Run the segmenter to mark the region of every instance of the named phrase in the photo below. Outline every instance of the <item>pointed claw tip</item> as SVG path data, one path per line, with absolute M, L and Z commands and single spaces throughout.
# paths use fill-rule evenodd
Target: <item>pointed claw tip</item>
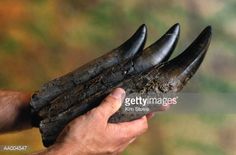
M 132 58 L 133 56 L 141 51 L 142 51 L 146 41 L 147 33 L 147 28 L 145 24 L 142 24 L 130 38 L 125 42 L 117 48 L 115 48 L 119 50 L 117 51 L 121 51 L 120 55 L 122 56 L 121 59 L 124 60 Z
M 211 39 L 212 31 L 212 27 L 211 26 L 207 26 L 205 29 L 205 30 L 208 35 L 209 41 Z
M 212 31 L 212 27 L 213 26 L 209 25 L 204 29 L 208 29 L 206 30 L 210 32 Z
M 180 24 L 178 23 L 173 24 L 176 25 L 180 26 Z
M 175 24 L 168 30 L 166 34 L 171 35 L 173 35 L 178 36 L 180 32 L 180 25 L 181 24 L 177 23 Z
M 143 23 L 143 25 L 142 23 L 140 27 L 145 27 L 146 29 L 146 24 Z
M 138 28 L 137 32 L 139 32 L 139 31 L 145 34 L 147 33 L 147 26 L 144 24 L 143 24 Z
M 212 34 L 212 30 L 211 26 L 208 26 L 203 30 L 202 31 L 194 41 L 186 50 L 187 51 L 195 51 L 193 50 L 197 47 L 201 47 L 200 48 L 196 54 L 199 53 L 197 54 L 202 53 L 206 53 L 207 50 L 210 43 Z
M 140 36 L 142 39 L 146 38 L 147 32 L 147 28 L 145 24 L 142 24 L 135 33 L 134 35 Z
M 175 27 L 179 29 L 180 29 L 180 24 L 178 23 L 174 24 L 173 27 Z
M 211 26 L 207 26 L 201 33 L 199 36 L 203 36 L 201 37 L 209 39 L 208 38 L 210 39 L 212 34 L 212 27 Z

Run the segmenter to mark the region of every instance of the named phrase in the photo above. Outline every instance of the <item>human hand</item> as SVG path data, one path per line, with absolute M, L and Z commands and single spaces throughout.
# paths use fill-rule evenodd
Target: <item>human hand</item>
M 52 146 L 47 149 L 46 154 L 68 154 L 72 155 L 77 154 L 89 155 L 100 154 L 117 154 L 121 152 L 131 143 L 139 136 L 145 132 L 148 127 L 147 120 L 146 116 L 134 121 L 122 123 L 112 124 L 108 122 L 109 117 L 113 115 L 120 107 L 122 102 L 125 97 L 125 92 L 122 88 L 117 88 L 109 95 L 104 99 L 100 106 L 93 109 L 87 113 L 75 119 L 68 124 L 64 129 L 57 139 L 56 143 Z

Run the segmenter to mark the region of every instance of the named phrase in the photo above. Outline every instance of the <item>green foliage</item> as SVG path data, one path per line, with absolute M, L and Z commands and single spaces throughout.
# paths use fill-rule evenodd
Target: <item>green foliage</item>
M 10 37 L 6 37 L 0 44 L 0 49 L 4 52 L 8 54 L 13 54 L 15 53 L 21 49 L 20 45 L 16 39 L 12 37 L 8 36 Z
M 199 84 L 201 85 L 202 91 L 207 92 L 217 92 L 222 93 L 222 92 L 226 93 L 229 92 L 227 93 L 234 92 L 236 90 L 236 86 L 235 86 L 231 84 L 229 83 L 231 82 L 225 81 L 220 79 L 220 77 L 212 77 L 209 75 L 203 75 L 199 77 Z
M 204 144 L 200 142 L 196 141 L 187 140 L 185 139 L 180 138 L 176 140 L 176 143 L 177 147 L 188 149 L 192 149 L 196 151 L 196 153 L 203 155 L 226 155 L 226 153 L 218 146 L 210 144 Z

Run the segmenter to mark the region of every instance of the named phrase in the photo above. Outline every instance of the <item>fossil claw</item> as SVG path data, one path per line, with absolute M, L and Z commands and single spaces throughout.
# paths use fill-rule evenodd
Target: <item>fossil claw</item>
M 32 96 L 31 103 L 31 110 L 33 114 L 39 110 L 49 102 L 57 96 L 66 91 L 76 86 L 77 85 L 87 81 L 94 77 L 105 69 L 122 62 L 131 59 L 137 53 L 143 50 L 143 48 L 145 44 L 147 33 L 147 29 L 145 25 L 144 24 L 139 27 L 139 28 L 132 36 L 132 37 L 122 44 L 122 45 L 108 53 L 81 67 L 61 77 L 55 79 L 43 85 L 41 89 Z M 36 120 L 33 120 L 37 122 L 37 117 Z
M 135 70 L 139 72 L 147 69 L 160 63 L 167 61 L 173 52 L 175 48 L 178 41 L 180 30 L 180 26 L 177 22 L 177 24 L 173 25 L 163 36 L 154 43 L 145 49 L 141 54 L 135 61 L 134 59 L 134 64 Z
M 37 123 L 39 126 L 43 141 L 45 147 L 52 145 L 67 123 L 76 117 L 84 114 L 100 104 L 103 99 L 116 87 L 121 87 L 125 90 L 128 97 L 135 95 L 146 96 L 154 92 L 156 96 L 168 95 L 180 91 L 197 70 L 202 62 L 210 44 L 211 36 L 211 27 L 209 26 L 203 30 L 200 34 L 186 50 L 172 60 L 167 61 L 172 53 L 177 43 L 179 35 L 180 28 L 179 24 L 175 24 L 157 41 L 142 52 L 146 37 L 146 28 L 143 24 L 131 38 L 118 48 L 86 65 L 64 76 L 50 82 L 45 85 L 34 98 L 32 97 L 31 105 L 33 110 L 37 110 L 34 117 L 38 117 Z M 139 105 L 146 106 L 150 110 L 141 112 L 133 111 L 125 111 L 125 104 L 122 104 L 121 108 L 113 115 L 108 120 L 109 123 L 115 123 L 131 121 L 142 117 L 150 112 L 158 111 L 160 105 L 152 104 Z
M 211 27 L 209 26 L 202 31 L 202 32 L 195 40 L 185 51 L 175 58 L 158 66 L 158 65 L 150 69 L 148 72 L 138 79 L 132 78 L 134 79 L 128 79 L 127 81 L 123 81 L 120 86 L 126 90 L 126 94 L 132 94 L 132 92 L 145 92 L 141 94 L 146 94 L 150 93 L 155 92 L 160 95 L 167 93 L 174 93 L 180 91 L 186 83 L 193 75 L 196 72 L 204 58 L 209 46 L 211 38 Z M 114 123 L 119 122 L 123 122 L 132 120 L 140 118 L 148 113 L 146 112 L 134 112 L 134 113 L 124 110 L 125 108 L 124 103 L 121 108 L 111 118 L 110 116 L 109 122 Z M 159 109 L 159 105 L 151 104 L 145 106 L 150 109 L 149 112 L 154 112 Z M 121 117 L 125 115 L 127 117 Z
M 194 41 L 185 51 L 175 58 L 166 63 L 164 63 L 162 67 L 159 68 L 159 74 L 161 75 L 160 77 L 162 81 L 159 86 L 163 92 L 173 91 L 176 92 L 181 90 L 182 88 L 186 83 L 193 75 L 196 72 L 200 65 L 203 60 L 209 46 L 211 38 L 211 27 L 209 26 L 208 25 Z
M 126 61 L 110 68 L 105 69 L 102 73 L 90 80 L 85 83 L 78 85 L 71 90 L 58 97 L 53 100 L 46 106 L 41 109 L 38 115 L 43 119 L 49 116 L 53 117 L 59 112 L 61 112 L 65 110 L 69 107 L 79 102 L 93 94 L 100 91 L 106 91 L 107 89 L 115 87 L 118 84 L 129 77 L 145 72 L 152 67 L 157 65 L 161 62 L 169 58 L 174 49 L 178 39 L 179 33 L 179 26 L 180 25 L 176 24 L 170 28 L 162 37 L 149 47 L 135 57 L 134 60 L 126 62 Z M 72 97 L 78 92 L 78 90 L 89 88 L 89 91 L 80 92 L 80 96 L 76 97 Z M 71 98 L 70 103 L 67 102 L 69 97 Z
M 114 50 L 120 51 L 119 58 L 120 56 L 121 61 L 132 58 L 135 54 L 142 51 L 145 45 L 147 34 L 147 29 L 145 23 L 138 28 L 138 29 L 133 35 L 133 36 L 116 49 Z

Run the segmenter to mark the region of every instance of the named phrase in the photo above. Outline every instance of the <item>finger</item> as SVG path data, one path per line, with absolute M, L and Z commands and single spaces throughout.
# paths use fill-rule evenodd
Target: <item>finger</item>
M 120 108 L 123 101 L 125 97 L 125 91 L 121 88 L 117 88 L 111 92 L 111 94 L 106 97 L 99 106 L 95 109 L 95 113 L 102 114 L 103 118 L 104 116 L 107 121 L 111 115 L 112 115 Z
M 123 134 L 125 138 L 130 139 L 131 139 L 140 135 L 144 133 L 148 128 L 147 118 L 148 117 L 144 116 L 142 118 L 129 122 L 120 123 L 116 124 L 109 124 L 112 125 L 116 125 L 119 129 L 117 130 L 121 133 L 119 134 Z

